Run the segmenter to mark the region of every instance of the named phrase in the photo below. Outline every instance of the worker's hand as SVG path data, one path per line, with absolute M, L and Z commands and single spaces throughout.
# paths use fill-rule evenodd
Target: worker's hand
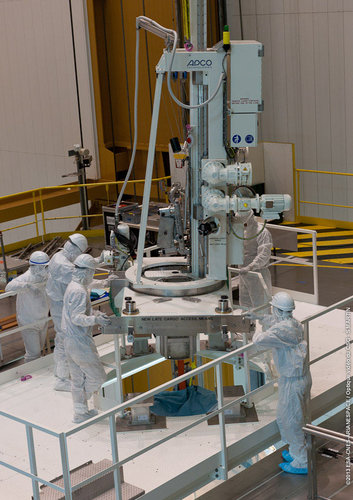
M 97 261 L 99 264 L 104 262 L 104 252 L 105 252 L 103 249 L 100 255 L 97 259 Z
M 111 322 L 111 320 L 108 315 L 104 314 L 101 314 L 96 317 L 96 323 L 101 326 L 106 326 L 110 324 Z

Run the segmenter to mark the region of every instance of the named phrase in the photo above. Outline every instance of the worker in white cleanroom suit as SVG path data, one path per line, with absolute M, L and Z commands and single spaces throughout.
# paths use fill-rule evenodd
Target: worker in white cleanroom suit
M 272 349 L 274 361 L 279 375 L 277 421 L 282 440 L 289 444 L 289 451 L 285 450 L 282 454 L 285 462 L 280 464 L 281 469 L 287 472 L 297 474 L 307 474 L 307 452 L 304 433 L 302 428 L 305 424 L 304 419 L 305 398 L 308 397 L 311 386 L 311 380 L 310 371 L 306 369 L 304 363 L 307 353 L 307 344 L 304 340 L 304 333 L 302 325 L 291 315 L 296 306 L 291 296 L 284 292 L 279 292 L 273 297 L 271 302 L 273 313 L 259 318 L 262 325 L 262 331 L 254 334 L 253 343 L 261 348 Z
M 75 267 L 72 280 L 68 286 L 64 296 L 62 327 L 64 334 L 64 345 L 70 373 L 72 386 L 71 388 L 74 411 L 73 423 L 81 422 L 97 414 L 96 410 L 88 410 L 88 401 L 94 392 L 98 390 L 106 379 L 106 375 L 98 354 L 92 335 L 92 329 L 94 325 L 107 325 L 111 322 L 107 315 L 99 311 L 92 311 L 89 290 L 89 286 L 93 279 L 97 263 L 94 258 L 87 254 L 81 254 L 74 262 Z
M 54 390 L 71 391 L 71 383 L 69 379 L 69 371 L 65 353 L 63 335 L 61 327 L 63 303 L 63 299 L 66 289 L 72 278 L 74 267 L 73 263 L 76 258 L 87 249 L 88 244 L 85 236 L 80 234 L 71 234 L 63 249 L 53 255 L 49 264 L 49 276 L 46 289 L 50 304 L 50 312 L 56 333 L 55 340 L 54 359 L 56 380 Z
M 269 296 L 271 293 L 271 276 L 268 268 L 270 261 L 272 246 L 273 246 L 271 234 L 263 225 L 257 222 L 251 210 L 245 220 L 244 227 L 245 227 L 244 236 L 244 260 L 243 265 L 239 267 L 239 305 L 245 307 L 251 308 L 261 306 L 266 302 L 263 290 L 256 276 L 248 274 L 250 270 L 261 274 L 268 289 Z
M 17 292 L 16 309 L 17 319 L 19 326 L 25 326 L 34 323 L 38 324 L 30 326 L 22 331 L 22 335 L 26 351 L 24 358 L 26 363 L 40 357 L 45 341 L 47 332 L 48 322 L 49 305 L 45 289 L 48 276 L 48 268 L 49 258 L 46 253 L 40 251 L 36 251 L 31 254 L 29 262 L 29 269 L 23 274 L 8 283 L 5 290 L 7 292 Z

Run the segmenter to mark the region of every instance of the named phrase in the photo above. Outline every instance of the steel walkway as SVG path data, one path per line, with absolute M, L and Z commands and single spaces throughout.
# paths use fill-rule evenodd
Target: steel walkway
M 200 500 L 307 500 L 307 476 L 301 476 L 284 473 L 279 469 L 278 464 L 284 460 L 280 457 L 283 448 L 263 459 L 254 465 L 229 479 L 210 491 L 199 497 Z M 345 466 L 344 457 L 345 447 L 336 443 L 321 441 L 317 452 L 318 492 L 321 498 L 339 500 L 353 500 L 353 483 L 347 487 L 345 483 Z M 342 452 L 337 458 L 321 455 L 325 448 Z

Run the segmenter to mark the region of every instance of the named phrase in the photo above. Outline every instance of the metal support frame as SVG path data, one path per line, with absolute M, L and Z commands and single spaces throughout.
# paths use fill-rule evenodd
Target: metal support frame
M 34 445 L 33 432 L 33 428 L 26 424 L 26 433 L 28 450 L 30 466 L 30 470 L 33 475 L 37 476 L 37 469 L 35 453 Z M 39 486 L 38 482 L 32 479 L 32 483 L 33 495 L 34 500 L 39 500 L 40 496 L 39 491 Z
M 120 475 L 120 470 L 118 452 L 118 447 L 116 430 L 115 415 L 110 415 L 109 419 L 110 437 L 112 452 L 112 457 L 113 465 L 117 465 L 113 473 L 114 477 L 115 499 L 118 500 L 122 500 L 121 480 Z
M 2 231 L 0 231 L 0 242 L 2 257 L 3 263 L 3 267 L 5 274 L 6 280 L 6 284 L 8 281 L 8 270 L 6 260 L 5 247 L 4 249 L 3 236 Z
M 63 472 L 63 476 L 65 496 L 65 500 L 72 500 L 72 487 L 71 482 L 69 462 L 67 444 L 67 438 L 63 432 L 59 437 L 60 449 L 62 468 Z
M 225 416 L 223 410 L 219 415 L 219 430 L 220 434 L 221 454 L 221 465 L 220 463 L 221 470 L 216 473 L 216 477 L 225 480 L 228 478 L 228 473 L 227 446 L 226 442 L 225 421 Z M 220 410 L 224 407 L 223 388 L 223 376 L 222 371 L 223 365 L 219 363 L 216 367 L 217 394 L 218 409 Z
M 157 129 L 161 97 L 162 93 L 163 73 L 159 73 L 157 76 L 154 98 L 153 110 L 152 117 L 149 142 L 147 162 L 146 168 L 144 189 L 142 210 L 141 214 L 140 225 L 137 254 L 137 268 L 136 283 L 140 283 L 141 279 L 143 256 L 144 252 L 146 231 L 148 214 L 153 170 L 155 153 Z
M 82 185 L 86 184 L 86 172 L 85 167 L 81 165 L 80 159 L 77 155 L 75 161 L 76 163 L 78 180 L 78 184 L 82 186 L 79 187 L 80 198 L 80 202 L 82 218 L 82 230 L 89 230 L 89 220 L 87 217 L 88 213 L 89 215 L 88 202 L 87 187 Z
M 315 304 L 319 303 L 318 269 L 317 248 L 317 232 L 312 230 L 291 227 L 289 226 L 281 226 L 270 224 L 265 225 L 269 229 L 273 228 L 274 229 L 284 231 L 311 235 L 312 239 L 312 244 L 313 258 L 312 262 L 299 258 L 281 257 L 271 256 L 272 263 L 269 265 L 274 265 L 278 262 L 282 262 L 290 264 L 297 264 L 312 267 L 313 273 L 313 288 L 314 293 L 312 294 L 301 292 L 294 292 L 292 289 L 287 291 L 297 300 L 303 300 Z
M 334 431 L 309 424 L 302 428 L 307 437 L 308 449 L 307 448 L 308 456 L 308 500 L 318 500 L 316 499 L 328 500 L 318 494 L 317 474 L 316 459 L 316 454 L 315 437 L 323 438 L 325 440 L 331 440 L 341 444 L 353 446 L 353 437 Z
M 123 402 L 123 394 L 121 370 L 121 357 L 120 344 L 120 340 L 118 335 L 114 335 L 114 352 L 115 360 L 116 378 L 116 382 L 115 386 L 116 390 L 116 399 L 118 403 L 119 404 Z M 122 412 L 120 415 L 122 416 Z
M 31 473 L 3 461 L 0 464 L 32 480 L 34 500 L 37 500 L 36 494 L 38 482 L 44 484 L 58 491 L 65 492 L 65 500 L 72 500 L 72 493 L 84 485 L 113 471 L 116 490 L 116 499 L 121 500 L 119 488 L 120 476 L 119 468 L 132 460 L 201 424 L 214 416 L 219 415 L 221 448 L 220 452 L 196 466 L 198 471 L 197 476 L 189 471 L 182 473 L 174 486 L 178 491 L 195 489 L 198 479 L 204 484 L 210 480 L 211 474 L 205 480 L 205 468 L 204 463 L 213 464 L 211 470 L 215 471 L 219 463 L 222 474 L 227 478 L 227 469 L 232 468 L 238 464 L 239 460 L 243 461 L 254 451 L 253 447 L 249 450 L 248 443 L 245 450 L 241 446 L 235 449 L 242 450 L 240 456 L 234 457 L 233 445 L 227 447 L 224 420 L 224 412 L 245 398 L 244 395 L 224 405 L 223 396 L 222 363 L 229 361 L 233 357 L 249 351 L 253 346 L 252 342 L 234 351 L 225 354 L 219 358 L 197 368 L 187 373 L 98 415 L 60 434 L 0 410 L 0 415 L 11 420 L 26 426 L 28 451 L 30 456 Z M 192 377 L 199 376 L 212 368 L 216 368 L 216 380 L 218 400 L 217 409 L 155 442 L 143 449 L 119 461 L 115 427 L 115 415 L 132 405 L 139 403 Z M 109 420 L 113 465 L 73 487 L 71 483 L 67 443 L 67 438 L 107 418 Z M 64 489 L 55 484 L 37 476 L 35 452 L 32 430 L 35 429 L 48 434 L 59 439 L 64 482 Z M 344 443 L 348 442 L 346 436 L 307 424 L 303 430 L 310 435 L 332 439 Z M 304 325 L 328 313 L 353 301 L 353 296 L 351 296 L 306 318 L 302 321 Z M 267 394 L 269 383 L 245 395 L 250 398 L 258 398 L 261 393 Z M 266 446 L 270 444 L 268 433 L 276 428 L 276 422 L 266 425 Z M 155 491 L 161 491 L 166 485 L 162 485 L 146 495 L 146 498 L 157 498 Z M 259 439 L 258 435 L 263 435 L 264 429 L 259 429 L 254 435 L 252 442 Z M 306 360 L 305 364 L 312 364 L 322 359 L 321 356 L 312 361 Z M 311 457 L 309 458 L 309 465 L 315 473 L 315 464 L 311 465 Z M 326 357 L 337 351 L 336 348 L 326 353 Z M 337 386 L 329 390 L 337 395 Z M 309 336 L 309 328 L 305 327 L 305 334 Z M 181 488 L 180 484 L 182 480 L 187 481 Z M 315 494 L 315 484 L 312 490 Z M 345 344 L 339 348 L 344 349 Z M 353 437 L 350 441 L 353 445 Z M 273 379 L 272 384 L 277 381 Z M 278 428 L 276 436 L 278 439 Z

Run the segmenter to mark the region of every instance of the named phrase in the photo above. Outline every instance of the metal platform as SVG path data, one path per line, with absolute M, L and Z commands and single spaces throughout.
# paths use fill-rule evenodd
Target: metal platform
M 185 497 L 191 490 L 185 491 L 185 484 L 198 478 L 196 485 L 208 483 L 212 473 L 219 464 L 219 426 L 209 426 L 206 422 L 184 432 L 178 437 L 138 457 L 124 465 L 126 481 L 146 490 L 146 499 Z M 2 410 L 45 427 L 49 427 L 59 433 L 72 428 L 72 403 L 70 394 L 52 391 L 53 371 L 52 354 L 35 361 L 0 374 L 0 397 Z M 276 417 L 277 398 L 275 393 L 256 404 L 259 422 L 226 425 L 229 466 L 233 468 L 265 449 L 279 439 Z M 344 390 L 342 386 L 345 375 L 344 352 L 340 351 L 312 366 L 313 383 L 312 398 L 314 417 L 322 414 L 342 401 Z M 88 461 L 98 462 L 106 458 L 111 459 L 110 437 L 106 421 L 102 421 L 74 435 L 69 438 L 69 453 L 70 469 L 75 468 Z M 312 322 L 311 331 L 311 360 L 342 344 L 344 335 L 344 310 L 335 310 Z M 125 458 L 195 421 L 196 417 L 168 418 L 167 429 L 119 433 L 119 458 Z M 25 429 L 18 423 L 1 417 L 0 438 L 2 445 L 2 460 L 23 467 L 28 463 Z M 49 480 L 62 474 L 56 441 L 35 430 L 34 439 L 38 455 L 38 473 Z M 4 468 L 0 468 L 0 481 L 1 495 L 8 500 L 30 497 L 32 489 L 31 480 Z M 297 302 L 296 315 L 300 320 L 324 308 Z M 98 347 L 101 356 L 109 351 L 107 343 Z M 21 383 L 20 376 L 29 372 L 33 378 Z
M 281 454 L 284 447 L 275 452 L 206 493 L 198 496 L 199 500 L 242 500 L 307 500 L 308 490 L 308 477 L 289 474 L 281 471 L 277 465 L 283 461 Z M 317 449 L 318 493 L 322 499 L 349 500 L 353 499 L 353 484 L 346 486 L 345 481 L 345 465 L 343 457 L 335 458 L 327 458 L 320 454 L 321 447 L 337 449 L 341 447 L 336 443 L 321 441 Z M 341 431 L 344 427 L 344 415 L 343 413 L 332 418 L 325 423 L 325 427 Z

